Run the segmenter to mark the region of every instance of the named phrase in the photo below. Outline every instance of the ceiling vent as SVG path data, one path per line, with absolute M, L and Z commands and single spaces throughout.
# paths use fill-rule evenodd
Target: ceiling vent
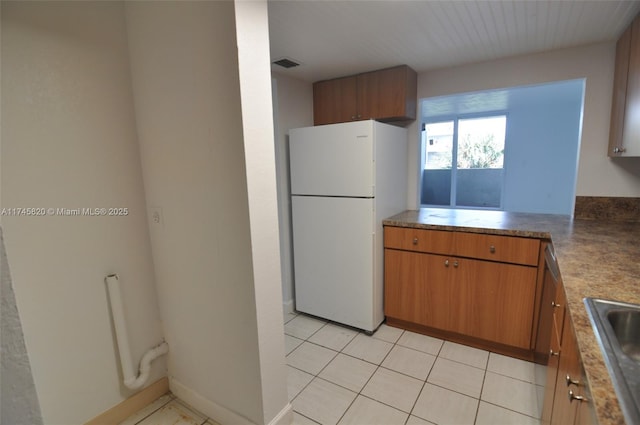
M 300 65 L 300 63 L 294 61 L 288 58 L 283 58 L 277 60 L 273 62 L 273 64 L 278 65 L 285 68 L 291 68 L 296 67 Z

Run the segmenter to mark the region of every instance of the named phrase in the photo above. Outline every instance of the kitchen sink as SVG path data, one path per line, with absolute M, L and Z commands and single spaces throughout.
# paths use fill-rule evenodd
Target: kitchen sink
M 600 346 L 627 424 L 640 424 L 640 305 L 593 298 L 585 298 L 584 301 Z
M 623 353 L 636 362 L 640 362 L 640 310 L 636 308 L 632 310 L 614 310 L 607 313 L 607 318 L 612 328 L 617 341 Z

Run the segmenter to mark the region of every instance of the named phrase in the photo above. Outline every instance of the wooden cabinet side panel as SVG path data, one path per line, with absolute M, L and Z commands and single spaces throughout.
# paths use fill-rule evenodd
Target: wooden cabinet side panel
M 460 259 L 458 267 L 453 271 L 458 275 L 455 280 L 455 291 L 459 306 L 457 325 L 460 333 L 494 342 L 530 350 L 537 271 L 537 268 L 533 267 L 505 264 L 483 261 Z
M 619 39 L 616 45 L 616 50 L 614 80 L 612 99 L 612 103 L 610 127 L 608 153 L 609 156 L 617 156 L 614 152 L 614 148 L 622 146 L 622 136 L 624 124 L 625 109 L 627 86 L 627 81 L 629 69 L 629 58 L 630 52 L 632 27 L 630 26 L 622 35 Z
M 356 100 L 357 80 L 355 76 L 329 80 L 313 83 L 314 125 L 320 125 L 343 122 L 348 122 L 354 120 L 356 116 Z

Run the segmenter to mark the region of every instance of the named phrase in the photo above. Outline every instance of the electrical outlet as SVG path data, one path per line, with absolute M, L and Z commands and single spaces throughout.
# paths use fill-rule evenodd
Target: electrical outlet
M 153 207 L 149 209 L 150 215 L 150 220 L 152 224 L 157 225 L 162 225 L 163 223 L 162 209 L 159 207 Z

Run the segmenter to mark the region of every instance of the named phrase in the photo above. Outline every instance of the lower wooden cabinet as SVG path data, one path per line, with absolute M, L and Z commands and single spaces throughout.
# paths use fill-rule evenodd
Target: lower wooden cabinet
M 551 307 L 551 321 L 542 321 L 539 323 L 549 326 L 549 338 L 548 355 L 545 357 L 546 365 L 545 393 L 543 406 L 542 419 L 542 424 L 550 424 L 552 415 L 555 396 L 555 390 L 558 377 L 559 363 L 561 352 L 561 343 L 565 318 L 566 301 L 561 282 L 555 282 L 552 280 L 545 280 L 545 286 L 544 291 L 552 291 L 553 293 L 550 300 L 543 296 L 543 303 L 550 303 Z
M 385 254 L 385 315 L 399 320 L 449 331 L 453 328 L 452 321 L 451 300 L 452 294 L 449 271 L 442 265 L 447 257 L 435 255 L 386 249 Z
M 537 267 L 476 259 L 387 248 L 385 252 L 385 315 L 390 318 L 485 341 L 526 350 L 531 348 L 535 298 L 536 294 Z
M 585 374 L 582 364 L 578 346 L 568 309 L 565 308 L 566 300 L 561 281 L 558 286 L 554 303 L 556 307 L 552 326 L 550 356 L 547 366 L 547 377 L 542 418 L 542 425 L 591 425 L 596 423 Z

